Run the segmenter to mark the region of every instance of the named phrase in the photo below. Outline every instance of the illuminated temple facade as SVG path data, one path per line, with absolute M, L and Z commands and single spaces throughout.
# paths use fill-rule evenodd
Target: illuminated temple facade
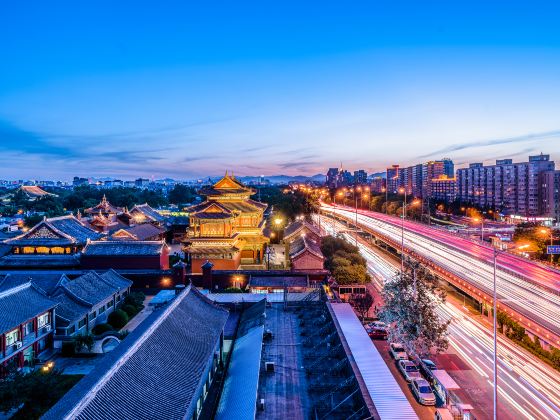
M 264 268 L 263 255 L 268 238 L 263 235 L 264 225 L 263 215 L 267 205 L 249 198 L 254 194 L 254 190 L 246 187 L 232 176 L 227 174 L 212 186 L 199 192 L 208 198 L 205 202 L 189 208 L 190 227 L 184 240 L 185 250 L 190 256 L 193 274 L 202 272 L 201 266 L 207 261 L 213 262 L 215 269 L 226 270 L 235 270 L 241 268 Z

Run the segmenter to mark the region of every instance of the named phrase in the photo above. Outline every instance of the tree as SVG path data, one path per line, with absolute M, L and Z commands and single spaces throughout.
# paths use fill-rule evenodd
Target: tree
M 17 372 L 0 382 L 0 412 L 7 413 L 12 410 L 20 408 L 17 413 L 11 418 L 18 419 L 34 419 L 39 418 L 65 394 L 81 377 L 81 375 L 62 375 L 60 370 L 54 370 L 46 372 L 38 370 L 27 375 Z
M 89 351 L 91 351 L 93 347 L 94 342 L 93 335 L 91 334 L 79 334 L 74 337 L 75 352 L 80 352 L 84 347 Z
M 193 189 L 187 186 L 180 184 L 176 184 L 173 189 L 169 191 L 168 198 L 170 203 L 180 205 L 178 204 L 183 204 L 190 203 L 195 199 L 195 193 Z
M 437 288 L 438 279 L 424 267 L 414 260 L 407 259 L 404 272 L 397 274 L 393 280 L 385 283 L 382 293 L 385 304 L 380 313 L 380 318 L 390 326 L 389 337 L 391 341 L 402 343 L 409 354 L 424 357 L 429 355 L 433 352 L 438 353 L 446 350 L 448 346 L 447 329 L 450 321 L 442 322 L 436 312 L 437 306 L 445 301 L 445 293 Z
M 369 310 L 372 306 L 374 302 L 373 296 L 366 290 L 366 294 L 356 294 L 352 295 L 349 302 L 352 306 L 359 314 L 362 321 L 363 321 Z

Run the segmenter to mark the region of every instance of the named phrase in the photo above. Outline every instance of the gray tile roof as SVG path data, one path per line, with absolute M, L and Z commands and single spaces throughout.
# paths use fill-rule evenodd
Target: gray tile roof
M 228 312 L 214 305 L 193 288 L 188 288 L 165 308 L 155 312 L 135 330 L 112 352 L 105 356 L 95 369 L 66 394 L 42 419 L 46 420 L 68 418 L 81 420 L 90 419 L 102 420 L 107 419 L 131 420 L 144 419 L 156 420 L 163 419 L 168 420 L 191 418 L 218 345 Z
M 99 274 L 93 271 L 88 272 L 80 276 L 73 280 L 69 280 L 66 276 L 63 276 L 54 289 L 50 292 L 50 296 L 60 304 L 57 310 L 57 315 L 64 319 L 63 325 L 67 325 L 80 319 L 95 306 L 104 301 L 110 298 L 116 293 L 125 290 L 131 286 L 132 282 L 112 270 L 110 270 L 102 274 Z
M 307 251 L 313 254 L 319 258 L 324 258 L 319 244 L 314 240 L 305 236 L 300 236 L 290 243 L 289 250 L 289 255 L 292 259 Z
M 30 282 L 0 293 L 0 334 L 13 329 L 19 325 L 44 312 L 55 307 L 57 303 L 36 290 Z
M 0 258 L 0 266 L 7 268 L 37 268 L 62 267 L 67 268 L 79 266 L 79 259 L 74 255 L 64 255 L 16 254 L 10 254 Z
M 165 220 L 165 217 L 160 214 L 150 206 L 147 203 L 139 205 L 135 205 L 130 211 L 132 214 L 135 210 L 139 211 L 145 215 L 148 219 L 152 219 L 153 221 L 162 222 Z
M 249 283 L 249 287 L 275 287 L 279 288 L 286 287 L 308 287 L 307 276 L 251 276 Z
M 163 247 L 166 245 L 161 241 L 130 241 L 120 240 L 118 241 L 92 241 L 83 249 L 83 254 L 89 256 L 112 256 L 135 255 L 145 256 L 150 255 L 160 255 Z
M 58 217 L 47 219 L 40 222 L 27 232 L 13 238 L 6 240 L 5 243 L 12 246 L 40 245 L 53 246 L 64 246 L 76 244 L 85 244 L 88 239 L 97 240 L 103 235 L 87 227 L 72 215 Z
M 62 276 L 60 273 L 39 272 L 31 271 L 15 271 L 0 277 L 0 292 L 27 283 L 31 281 L 36 288 L 48 295 L 54 288 Z
M 123 230 L 134 236 L 135 239 L 142 241 L 147 240 L 152 238 L 156 238 L 160 235 L 165 232 L 165 229 L 161 228 L 150 223 L 145 223 L 137 225 Z M 113 239 L 119 240 L 118 236 Z
M 96 240 L 102 237 L 102 234 L 86 226 L 75 217 L 71 215 L 47 219 L 50 224 L 51 224 L 61 231 L 75 238 L 77 243 L 84 245 L 88 239 L 92 240 Z

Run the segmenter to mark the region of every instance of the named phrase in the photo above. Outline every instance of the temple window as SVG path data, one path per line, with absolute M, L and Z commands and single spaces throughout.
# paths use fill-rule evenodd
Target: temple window
M 51 250 L 51 254 L 64 254 L 65 252 L 65 248 L 61 247 L 52 247 Z
M 27 246 L 23 247 L 23 253 L 26 254 L 34 254 L 36 252 L 36 248 L 34 247 Z
M 19 329 L 16 329 L 6 333 L 5 338 L 6 336 L 6 346 L 9 346 L 14 344 L 19 338 Z
M 42 246 L 34 248 L 37 250 L 35 252 L 38 254 L 49 254 L 50 252 L 50 248 Z

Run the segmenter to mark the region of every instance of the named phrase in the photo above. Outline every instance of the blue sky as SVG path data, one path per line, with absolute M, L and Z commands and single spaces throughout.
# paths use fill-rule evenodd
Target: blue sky
M 41 2 L 4 4 L 0 16 L 0 125 L 0 178 L 70 179 L 74 176 L 159 177 L 169 176 L 180 179 L 223 173 L 226 168 L 240 175 L 279 174 L 316 174 L 333 165 L 377 171 L 392 163 L 410 164 L 448 155 L 460 165 L 506 157 L 522 160 L 529 154 L 545 152 L 560 162 L 560 6 L 552 2 L 414 2 L 392 1 L 339 2 L 168 2 Z

